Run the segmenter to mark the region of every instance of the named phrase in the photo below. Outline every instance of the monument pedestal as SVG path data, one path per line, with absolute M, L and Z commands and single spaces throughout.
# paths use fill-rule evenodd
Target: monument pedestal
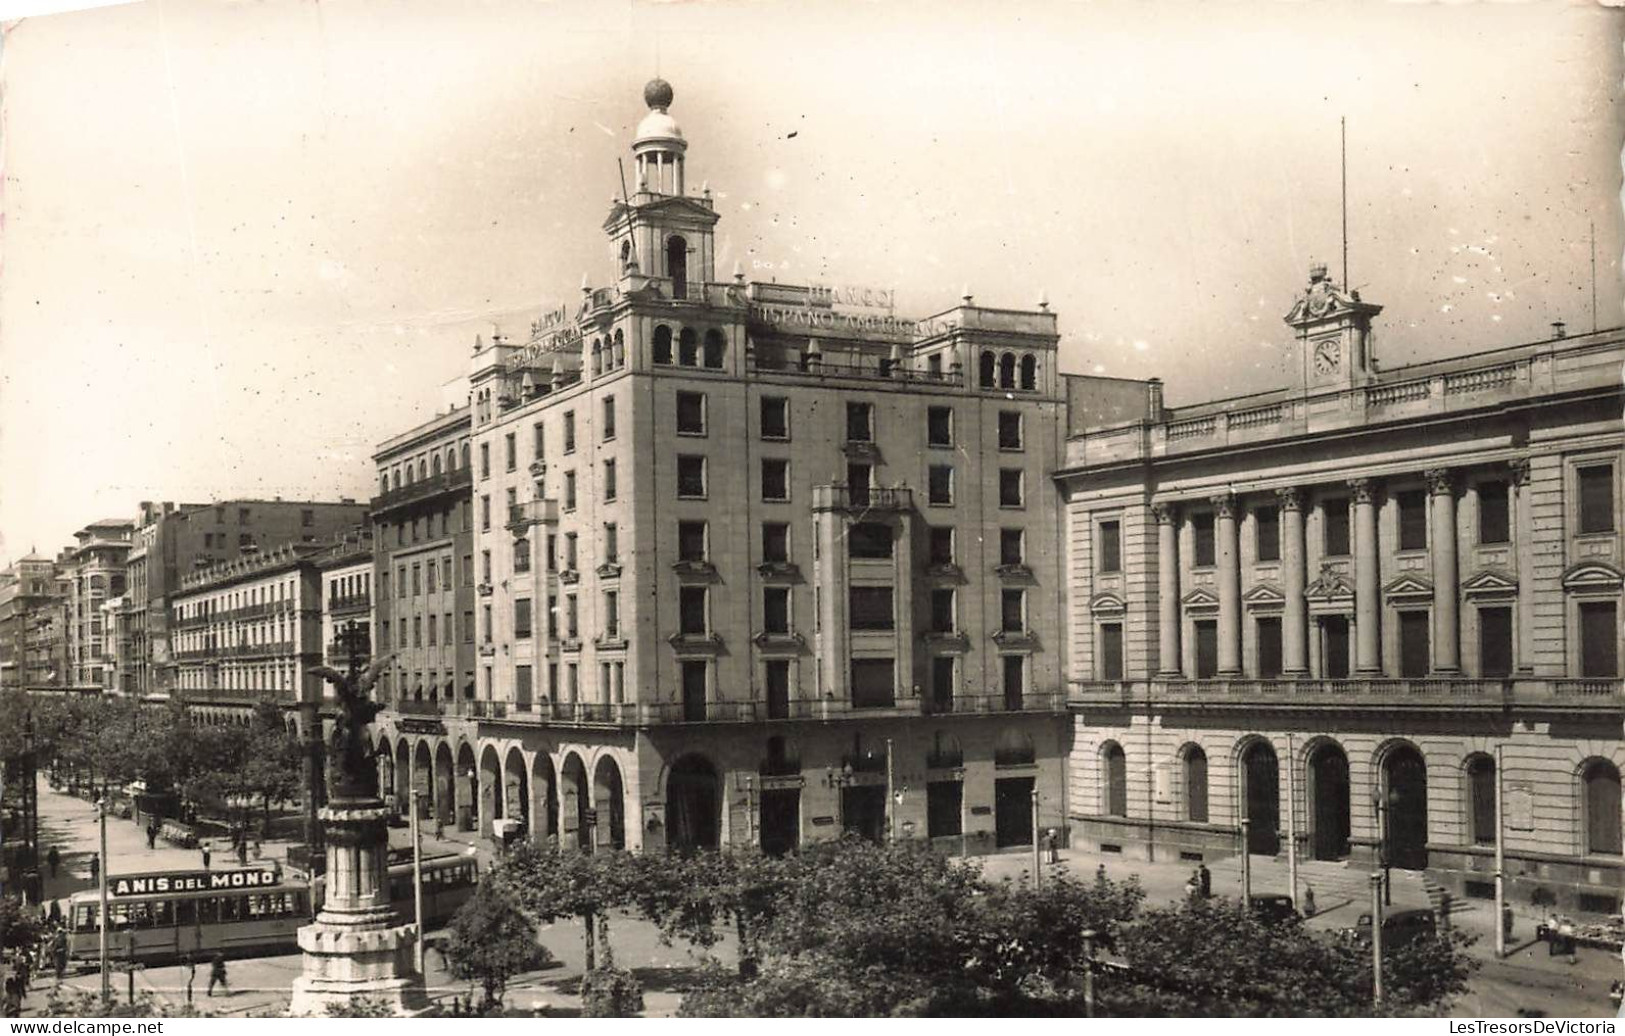
M 319 811 L 326 840 L 325 900 L 315 922 L 298 930 L 298 943 L 304 954 L 303 974 L 292 982 L 291 1016 L 324 1015 L 329 1005 L 345 1005 L 358 998 L 376 1002 L 400 1015 L 416 1014 L 428 1006 L 421 975 L 415 969 L 415 946 L 419 933 L 416 925 L 397 925 L 389 900 L 386 806 L 375 798 L 361 801 L 337 801 Z

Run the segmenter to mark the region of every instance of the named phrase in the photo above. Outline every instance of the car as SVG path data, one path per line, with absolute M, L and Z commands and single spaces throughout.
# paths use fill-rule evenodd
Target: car
M 1420 938 L 1433 938 L 1437 936 L 1437 926 L 1432 909 L 1421 908 L 1397 910 L 1384 915 L 1382 926 L 1384 952 L 1404 946 Z M 1370 942 L 1372 927 L 1372 915 L 1367 913 L 1360 916 L 1350 934 L 1360 942 Z
M 1249 904 L 1254 915 L 1261 923 L 1268 925 L 1278 924 L 1288 920 L 1297 920 L 1300 916 L 1290 895 L 1275 895 L 1254 895 L 1249 897 Z

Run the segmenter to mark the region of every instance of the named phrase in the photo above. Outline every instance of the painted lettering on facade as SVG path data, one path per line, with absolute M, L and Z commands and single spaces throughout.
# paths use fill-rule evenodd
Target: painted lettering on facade
M 919 321 L 896 317 L 890 314 L 850 313 L 809 306 L 775 305 L 751 305 L 749 315 L 751 320 L 777 328 L 814 332 L 819 331 L 863 337 L 890 337 L 921 339 L 945 333 L 957 326 L 955 321 L 938 319 Z
M 516 372 L 524 368 L 535 366 L 537 361 L 542 357 L 578 345 L 584 336 L 579 326 L 570 325 L 548 333 L 544 332 L 542 337 L 535 338 L 518 352 L 504 361 L 504 368 L 509 372 Z
M 109 876 L 109 896 L 118 897 L 188 892 L 220 891 L 268 887 L 277 885 L 277 873 L 270 869 L 246 869 L 242 870 L 202 871 Z

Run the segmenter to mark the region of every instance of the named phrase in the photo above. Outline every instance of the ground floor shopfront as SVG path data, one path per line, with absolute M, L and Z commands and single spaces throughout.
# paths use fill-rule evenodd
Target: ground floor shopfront
M 566 848 L 620 847 L 643 850 L 754 845 L 775 853 L 851 832 L 868 838 L 927 838 L 944 851 L 975 854 L 1027 846 L 1053 828 L 1061 845 L 1067 839 L 1064 764 L 1069 731 L 1063 714 L 898 717 L 820 722 L 670 724 L 651 727 L 567 727 L 507 719 L 387 714 L 373 725 L 381 787 L 397 810 L 407 810 L 416 790 L 424 820 L 490 837 L 555 838 Z

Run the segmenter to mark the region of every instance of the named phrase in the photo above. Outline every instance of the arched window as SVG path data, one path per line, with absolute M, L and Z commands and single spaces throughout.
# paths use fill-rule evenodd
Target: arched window
M 958 740 L 953 734 L 943 731 L 937 731 L 934 735 L 932 746 L 927 756 L 926 765 L 928 769 L 955 769 L 963 766 L 963 750 Z
M 618 369 L 624 366 L 625 360 L 623 332 L 618 328 L 614 334 L 611 360 L 613 369 Z
M 413 466 L 410 462 L 405 465 L 405 485 L 410 486 L 413 484 Z
M 1480 753 L 1471 756 L 1466 760 L 1465 768 L 1468 835 L 1473 844 L 1488 845 L 1495 843 L 1496 781 L 1494 762 L 1490 756 Z
M 389 476 L 387 472 L 383 472 L 381 475 L 381 492 L 388 492 L 390 488 L 389 481 Z
M 1008 389 L 1016 387 L 1016 360 L 1014 354 L 1006 352 L 999 359 L 999 387 Z
M 698 365 L 698 335 L 692 328 L 684 328 L 680 331 L 679 338 L 678 360 L 680 365 L 692 367 Z
M 1106 815 L 1123 817 L 1127 816 L 1126 761 L 1122 747 L 1116 741 L 1108 741 L 1101 749 L 1101 770 L 1103 782 L 1103 810 Z
M 980 355 L 979 366 L 979 383 L 982 388 L 996 388 L 996 360 L 993 354 L 989 352 L 984 352 Z
M 1618 767 L 1608 760 L 1596 759 L 1587 764 L 1581 773 L 1585 803 L 1586 835 L 1586 851 L 1591 854 L 1622 855 L 1621 812 L 1621 776 Z
M 442 472 L 440 455 L 437 453 L 432 457 L 431 472 L 433 476 L 439 476 Z
M 459 466 L 466 469 L 470 463 L 470 444 L 466 441 L 461 444 L 460 451 L 460 461 Z
M 594 376 L 603 374 L 602 341 L 596 338 L 593 342 L 591 351 L 592 355 L 592 371 Z
M 672 283 L 673 298 L 684 299 L 688 298 L 687 277 L 687 256 L 688 248 L 685 239 L 680 236 L 675 235 L 668 239 L 666 247 L 667 273 Z
M 419 481 L 426 480 L 428 476 L 428 471 L 427 462 L 421 458 L 418 464 L 419 472 Z
M 623 272 L 628 269 L 631 258 L 631 249 L 632 247 L 630 239 L 623 241 L 620 252 L 620 259 Z
M 456 455 L 454 447 L 448 447 L 446 451 L 445 463 L 445 467 L 448 472 L 452 471 L 456 469 Z
M 1020 360 L 1020 387 L 1025 390 L 1036 390 L 1036 357 L 1028 353 Z
M 1185 819 L 1193 822 L 1204 823 L 1208 822 L 1208 762 L 1205 752 L 1200 746 L 1193 744 L 1188 746 L 1184 754 L 1183 764 Z
M 994 759 L 996 768 L 1033 765 L 1036 758 L 1035 748 L 1031 737 L 1019 730 L 1007 730 L 1000 734 L 995 744 Z
M 711 329 L 705 333 L 703 360 L 705 368 L 719 369 L 723 367 L 725 342 L 723 334 L 719 330 Z
M 672 363 L 672 334 L 670 328 L 665 325 L 657 325 L 654 331 L 652 363 L 666 365 Z

